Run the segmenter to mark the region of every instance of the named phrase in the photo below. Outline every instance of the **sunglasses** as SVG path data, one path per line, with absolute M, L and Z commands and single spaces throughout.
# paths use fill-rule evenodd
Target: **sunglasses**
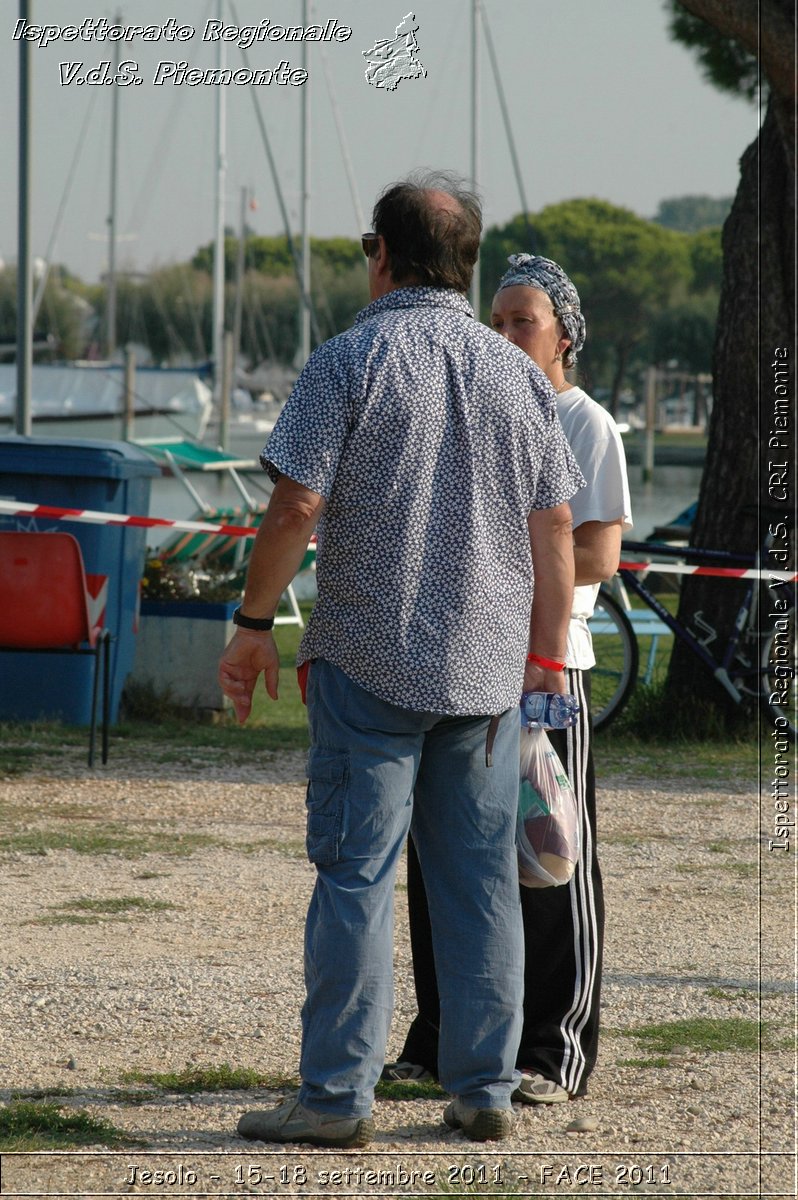
M 361 245 L 364 253 L 367 258 L 371 256 L 374 243 L 378 240 L 379 236 L 376 232 L 369 232 L 361 235 Z

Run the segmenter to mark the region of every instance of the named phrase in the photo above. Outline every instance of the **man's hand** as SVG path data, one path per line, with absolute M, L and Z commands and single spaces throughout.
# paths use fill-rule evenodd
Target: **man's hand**
M 253 693 L 259 675 L 263 671 L 266 690 L 272 700 L 278 700 L 279 655 L 272 634 L 268 632 L 256 632 L 238 628 L 226 648 L 220 661 L 218 673 L 218 681 L 223 691 L 233 703 L 237 720 L 241 724 L 245 723 L 251 711 Z

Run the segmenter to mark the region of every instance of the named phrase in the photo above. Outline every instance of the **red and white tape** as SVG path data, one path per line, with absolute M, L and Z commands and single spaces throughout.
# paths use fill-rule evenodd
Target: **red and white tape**
M 200 533 L 221 533 L 232 536 L 254 537 L 258 528 L 214 523 L 208 521 L 181 521 L 142 516 L 65 508 L 14 501 L 0 500 L 0 513 L 13 515 L 125 527 L 172 529 Z
M 220 533 L 231 536 L 254 537 L 258 528 L 199 521 L 177 520 L 65 508 L 8 500 L 0 500 L 0 514 L 126 527 L 170 529 L 199 533 Z M 696 566 L 680 563 L 621 561 L 619 569 L 634 571 L 654 571 L 661 573 L 710 576 L 741 579 L 760 579 L 791 582 L 798 581 L 798 573 L 786 571 L 704 566 Z
M 738 579 L 762 579 L 770 581 L 791 582 L 798 580 L 798 573 L 778 570 L 747 568 L 736 568 L 688 565 L 683 563 L 646 561 L 620 561 L 618 570 L 639 571 L 654 571 L 658 573 L 718 577 Z

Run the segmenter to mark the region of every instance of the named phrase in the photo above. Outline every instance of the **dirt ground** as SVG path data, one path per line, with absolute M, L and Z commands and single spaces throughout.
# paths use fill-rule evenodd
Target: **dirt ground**
M 607 904 L 602 1046 L 588 1096 L 572 1104 L 520 1109 L 514 1137 L 500 1144 L 474 1145 L 441 1124 L 445 1097 L 376 1100 L 376 1138 L 369 1150 L 333 1153 L 244 1143 L 235 1134 L 236 1119 L 247 1108 L 268 1107 L 289 1092 L 297 1073 L 302 975 L 302 926 L 314 874 L 304 855 L 304 762 L 302 754 L 265 755 L 238 765 L 212 749 L 145 762 L 118 750 L 107 767 L 88 772 L 79 749 L 66 751 L 57 768 L 0 779 L 2 954 L 0 958 L 0 1104 L 10 1104 L 22 1093 L 51 1093 L 64 1112 L 85 1111 L 125 1131 L 136 1143 L 111 1154 L 103 1143 L 58 1155 L 2 1154 L 0 1196 L 177 1195 L 581 1195 L 794 1195 L 794 856 L 768 850 L 768 798 L 760 805 L 756 781 L 737 778 L 640 785 L 633 773 L 601 780 L 599 834 Z M 275 1084 L 258 1090 L 179 1093 L 129 1083 L 130 1072 L 148 1074 L 223 1064 L 258 1070 Z M 397 886 L 396 1007 L 388 1053 L 396 1055 L 414 1007 L 402 884 Z M 664 1052 L 635 1032 L 659 1022 L 682 1031 Z M 696 1032 L 706 1021 L 719 1033 L 719 1048 L 702 1050 Z M 762 1043 L 746 1049 L 740 1032 L 763 1020 Z

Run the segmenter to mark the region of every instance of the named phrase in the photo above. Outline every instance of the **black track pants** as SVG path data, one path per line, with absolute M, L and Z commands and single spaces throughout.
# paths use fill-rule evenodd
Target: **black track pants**
M 596 851 L 596 796 L 589 713 L 589 672 L 568 670 L 568 688 L 577 696 L 583 713 L 574 729 L 548 733 L 574 787 L 579 810 L 582 852 L 569 885 L 539 889 L 521 888 L 525 944 L 524 1027 L 516 1065 L 554 1080 L 575 1097 L 584 1093 L 597 1056 L 604 921 L 603 889 Z M 439 1007 L 426 896 L 418 859 L 411 839 L 408 844 L 408 899 L 415 988 L 419 1011 L 410 1028 L 399 1060 L 421 1064 L 436 1075 Z

